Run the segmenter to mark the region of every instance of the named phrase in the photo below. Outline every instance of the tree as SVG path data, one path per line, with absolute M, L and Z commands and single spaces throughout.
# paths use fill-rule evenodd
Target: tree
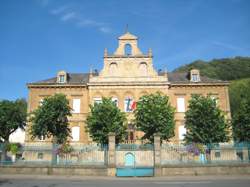
M 16 101 L 12 101 L 4 100 L 0 101 L 0 140 L 1 138 L 4 144 L 3 149 L 2 160 L 5 160 L 6 156 L 6 148 L 9 142 L 9 136 L 19 128 L 23 129 L 23 131 L 26 125 L 27 109 L 27 103 L 25 99 L 17 99 Z
M 156 93 L 142 96 L 138 102 L 137 103 L 137 107 L 135 111 L 134 110 L 135 118 L 135 123 L 137 128 L 145 133 L 142 139 L 147 139 L 152 142 L 153 142 L 154 134 L 159 133 L 160 133 L 161 137 L 161 140 L 167 140 L 167 141 L 172 137 L 174 136 L 174 127 L 175 129 L 174 120 L 174 108 L 170 105 L 168 96 L 162 95 L 158 92 Z
M 225 142 L 229 140 L 229 125 L 224 116 L 224 114 L 218 107 L 215 99 L 213 99 L 209 96 L 193 95 L 189 103 L 189 108 L 185 115 L 185 126 L 187 130 L 187 134 L 186 134 L 184 139 L 186 143 L 198 143 L 207 144 Z
M 64 94 L 55 94 L 55 95 L 48 97 L 44 99 L 39 107 L 31 113 L 31 117 L 30 119 L 31 125 L 31 129 L 30 133 L 31 133 L 33 139 L 36 137 L 42 137 L 40 136 L 46 137 L 48 138 L 53 137 L 53 142 L 56 143 L 61 144 L 65 142 L 66 142 L 68 136 L 70 136 L 70 131 L 69 127 L 68 116 L 71 116 L 71 109 L 69 105 L 69 102 Z
M 23 131 L 26 124 L 27 110 L 27 104 L 25 99 L 19 99 L 15 101 L 10 101 L 6 100 L 0 101 L 0 138 L 2 138 L 4 142 L 7 142 L 9 140 L 9 136 L 19 128 L 23 129 Z
M 239 110 L 237 112 L 234 116 L 233 121 L 233 131 L 234 139 L 238 142 L 250 142 L 250 100 L 249 98 L 247 99 L 242 99 Z
M 112 132 L 113 133 L 115 133 L 116 138 L 116 142 L 120 142 L 124 139 L 126 132 L 126 128 L 125 124 L 126 120 L 126 116 L 124 112 L 121 112 L 119 108 L 116 105 L 111 99 L 112 98 L 102 98 L 102 102 L 100 103 L 94 103 L 94 105 L 90 105 L 90 112 L 86 120 L 86 131 L 89 132 L 90 136 L 93 140 L 94 141 L 100 144 L 108 144 L 108 134 Z

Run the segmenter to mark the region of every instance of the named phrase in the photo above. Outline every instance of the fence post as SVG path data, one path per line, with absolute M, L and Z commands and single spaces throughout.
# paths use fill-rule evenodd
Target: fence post
M 109 133 L 108 142 L 109 143 L 108 148 L 108 176 L 115 176 L 116 172 L 115 156 L 115 133 Z
M 160 134 L 155 134 L 154 137 L 154 175 L 157 176 L 157 177 L 162 175 L 161 162 L 161 147 Z

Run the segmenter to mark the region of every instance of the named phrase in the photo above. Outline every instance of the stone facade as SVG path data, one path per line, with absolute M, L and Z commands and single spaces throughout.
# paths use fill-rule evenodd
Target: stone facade
M 106 48 L 104 52 L 104 63 L 103 68 L 99 73 L 90 71 L 90 73 L 74 74 L 61 71 L 53 78 L 42 81 L 27 84 L 29 91 L 28 111 L 30 112 L 36 109 L 39 105 L 44 97 L 50 96 L 56 93 L 62 93 L 66 95 L 70 102 L 71 107 L 73 108 L 72 115 L 69 119 L 71 128 L 75 138 L 70 141 L 79 144 L 85 144 L 93 142 L 85 131 L 85 124 L 84 122 L 89 111 L 89 105 L 100 101 L 102 97 L 112 97 L 119 108 L 127 113 L 128 119 L 131 122 L 133 118 L 132 110 L 130 108 L 130 104 L 139 100 L 142 95 L 158 92 L 168 95 L 172 106 L 176 108 L 175 119 L 176 124 L 175 133 L 175 137 L 171 140 L 174 142 L 180 142 L 183 133 L 185 133 L 184 122 L 184 116 L 188 106 L 188 102 L 192 94 L 199 94 L 206 95 L 211 94 L 211 97 L 216 99 L 219 107 L 227 114 L 227 118 L 230 119 L 230 110 L 228 92 L 228 82 L 210 79 L 202 76 L 198 70 L 192 70 L 188 73 L 179 73 L 157 72 L 153 66 L 153 57 L 151 48 L 146 55 L 142 53 L 138 46 L 138 38 L 127 31 L 125 34 L 118 38 L 118 47 L 113 54 L 109 54 Z M 133 129 L 133 124 L 129 124 L 129 133 L 128 140 L 133 141 L 141 137 L 142 132 L 138 132 Z M 25 139 L 26 143 L 37 142 L 49 142 L 52 140 L 31 140 L 30 136 L 27 132 Z

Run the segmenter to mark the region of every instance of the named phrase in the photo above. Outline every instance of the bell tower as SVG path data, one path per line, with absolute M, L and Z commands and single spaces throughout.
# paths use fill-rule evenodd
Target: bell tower
M 118 38 L 118 46 L 113 54 L 108 53 L 107 49 L 104 50 L 104 64 L 103 68 L 98 76 L 91 76 L 90 82 L 138 82 L 167 81 L 167 73 L 163 76 L 158 74 L 155 70 L 153 66 L 153 57 L 151 48 L 146 55 L 142 53 L 138 46 L 138 37 L 132 34 L 128 31 L 127 31 L 122 35 Z
M 119 37 L 118 38 L 118 47 L 115 52 L 114 55 L 121 56 L 133 56 L 142 55 L 142 53 L 138 47 L 138 37 L 137 37 L 133 35 L 127 31 L 125 34 Z

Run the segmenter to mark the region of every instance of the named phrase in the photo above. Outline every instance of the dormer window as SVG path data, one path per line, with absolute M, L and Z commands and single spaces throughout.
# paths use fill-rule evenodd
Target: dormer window
M 65 81 L 65 75 L 59 75 L 59 83 L 64 83 Z
M 199 70 L 195 69 L 192 69 L 190 72 L 190 81 L 193 82 L 199 82 L 200 80 L 200 74 Z
M 196 82 L 200 81 L 198 79 L 198 75 L 196 74 L 192 74 L 191 81 Z
M 67 81 L 67 73 L 64 71 L 60 71 L 59 73 L 58 71 L 57 78 L 57 82 L 60 83 L 66 83 Z

